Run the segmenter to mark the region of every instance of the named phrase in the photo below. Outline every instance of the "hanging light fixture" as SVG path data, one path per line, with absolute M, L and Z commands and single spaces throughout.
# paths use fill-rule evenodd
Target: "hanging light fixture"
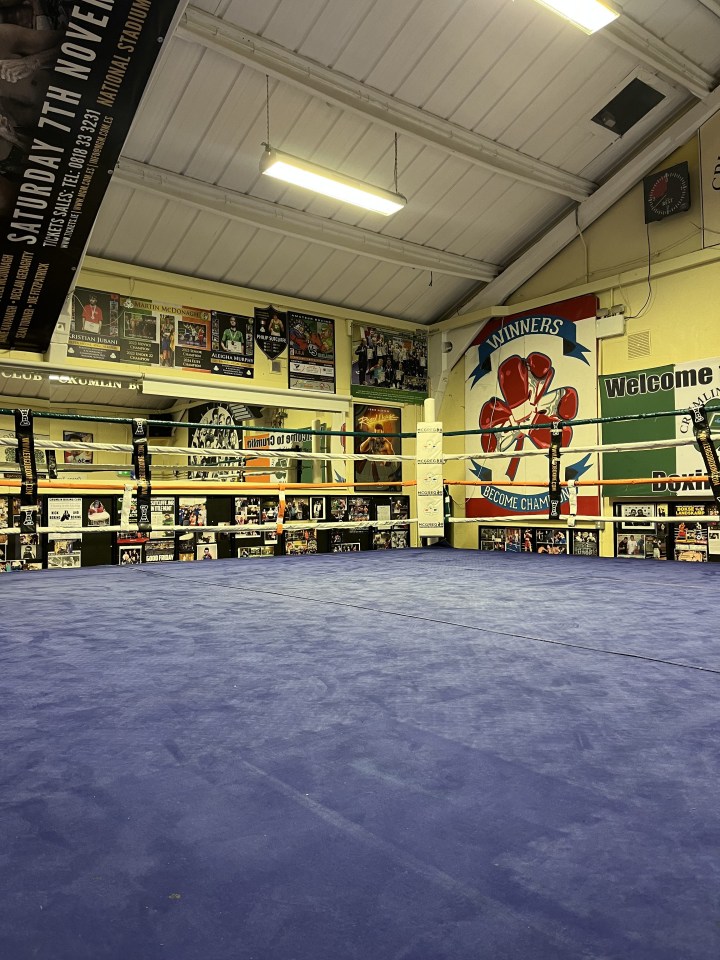
M 592 34 L 619 17 L 620 13 L 604 0 L 535 0 L 546 8 L 552 10 L 578 27 L 588 34 Z
M 346 176 L 341 175 L 329 169 L 276 150 L 267 145 L 260 162 L 260 170 L 263 174 L 335 199 L 347 203 L 388 216 L 403 208 L 408 201 L 403 196 Z
M 370 185 L 363 181 L 342 175 L 332 170 L 272 148 L 270 142 L 269 77 L 266 75 L 266 100 L 267 140 L 263 145 L 265 149 L 260 161 L 260 173 L 337 200 L 388 216 L 402 209 L 408 200 L 397 192 L 397 133 L 395 137 L 394 192 Z

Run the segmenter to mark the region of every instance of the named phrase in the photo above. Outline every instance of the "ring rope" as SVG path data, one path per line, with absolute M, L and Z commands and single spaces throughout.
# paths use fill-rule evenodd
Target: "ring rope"
M 537 526 L 541 524 L 555 528 L 559 526 L 573 528 L 577 523 L 638 523 L 658 525 L 659 524 L 677 524 L 700 521 L 708 521 L 716 524 L 720 523 L 720 514 L 706 514 L 689 517 L 676 516 L 670 517 L 660 517 L 656 516 L 637 518 L 632 518 L 610 515 L 573 515 L 569 518 L 566 514 L 558 520 L 550 520 L 547 516 L 535 514 L 526 514 L 489 517 L 450 517 L 446 519 L 452 524 L 476 523 L 483 526 Z M 571 518 L 573 523 L 562 523 Z
M 416 481 L 364 481 L 356 483 L 353 479 L 345 482 L 302 483 L 287 483 L 279 487 L 275 484 L 237 482 L 228 480 L 224 482 L 175 482 L 165 481 L 152 484 L 153 493 L 159 490 L 191 491 L 195 493 L 201 493 L 211 490 L 221 490 L 225 492 L 242 491 L 272 490 L 277 493 L 279 489 L 298 490 L 346 489 L 354 486 L 361 492 L 369 487 L 416 487 Z M 38 487 L 47 490 L 57 489 L 98 490 L 118 491 L 122 495 L 125 486 L 118 483 L 82 483 L 75 481 L 38 480 Z M 15 489 L 20 487 L 20 480 L 0 479 L 0 487 L 10 487 Z M 137 486 L 139 481 L 131 481 L 131 486 Z
M 535 424 L 536 429 L 561 429 L 566 426 L 578 426 L 618 422 L 625 422 L 671 416 L 685 416 L 693 412 L 688 408 L 648 413 L 629 414 Z M 213 424 L 213 429 L 236 431 L 244 430 L 253 432 L 293 434 L 299 436 L 357 436 L 368 437 L 367 431 L 341 431 L 305 429 L 291 430 L 285 428 L 265 427 L 246 424 Z M 32 411 L 35 419 L 57 419 L 82 422 L 98 422 L 116 424 L 132 425 L 133 418 L 104 417 L 99 415 L 77 414 L 46 411 Z M 516 431 L 515 426 L 445 432 L 445 436 L 450 437 L 509 432 Z M 196 422 L 148 419 L 146 422 L 151 426 L 197 429 L 200 425 Z M 416 433 L 396 433 L 386 432 L 383 436 L 415 439 Z M 15 408 L 0 408 L 0 415 L 14 416 Z
M 326 530 L 343 529 L 364 529 L 368 528 L 387 529 L 406 526 L 417 522 L 416 517 L 407 519 L 386 521 L 293 521 L 282 524 L 285 531 L 312 529 Z M 135 524 L 102 526 L 102 525 L 63 527 L 37 526 L 35 533 L 57 535 L 62 540 L 66 534 L 95 533 L 116 533 L 137 534 L 152 542 L 162 543 L 164 538 L 152 536 L 150 531 L 141 531 Z M 206 532 L 233 533 L 241 531 L 255 535 L 265 532 L 276 532 L 278 528 L 277 522 L 254 525 L 222 525 L 188 526 L 184 525 L 162 526 L 153 529 L 152 533 L 189 532 L 199 536 Z M 23 535 L 19 526 L 10 528 L 0 528 L 0 535 Z
M 648 442 L 648 441 L 623 444 L 606 445 L 602 444 L 582 446 L 563 447 L 563 453 L 619 453 L 694 445 L 698 442 L 693 438 L 679 440 L 670 439 Z M 444 462 L 470 460 L 507 459 L 509 455 L 507 451 L 486 452 L 481 451 L 473 454 L 448 454 L 444 456 Z M 512 459 L 533 456 L 547 456 L 547 450 L 535 449 L 512 451 Z M 720 436 L 717 431 L 715 436 Z
M 678 476 L 639 478 L 608 478 L 608 479 L 561 481 L 559 486 L 613 486 L 636 485 L 657 484 L 659 480 L 666 485 L 691 481 L 692 483 L 709 482 L 710 478 L 706 475 L 692 475 L 691 477 L 685 476 Z M 478 480 L 474 481 L 466 480 L 457 481 L 443 480 L 447 486 L 497 486 L 508 487 L 513 486 L 547 488 L 547 483 L 540 481 L 484 481 Z
M 152 446 L 148 447 L 149 454 L 158 455 L 207 455 L 225 461 L 226 457 L 236 457 L 241 454 L 245 460 L 274 458 L 279 459 L 308 460 L 363 460 L 387 462 L 392 461 L 415 461 L 415 455 L 360 454 L 340 452 L 334 453 L 316 453 L 308 451 L 264 450 L 238 448 Z M 78 450 L 92 452 L 99 451 L 108 452 L 131 453 L 133 449 L 131 444 L 96 443 L 65 441 L 42 441 L 37 444 L 42 450 Z M 13 437 L 0 437 L 0 446 L 17 448 L 17 440 Z
M 244 424 L 211 424 L 213 430 L 240 431 L 248 431 L 264 433 L 279 433 L 305 437 L 317 436 L 362 437 L 368 438 L 368 431 L 330 430 L 316 430 L 309 428 L 290 429 L 282 427 L 257 426 Z M 45 411 L 32 411 L 34 419 L 56 419 L 81 422 L 96 422 L 132 426 L 134 418 L 107 417 L 96 415 L 64 413 Z M 204 426 L 197 422 L 149 419 L 145 421 L 151 426 L 197 429 Z M 415 439 L 416 433 L 384 432 L 384 437 Z M 13 416 L 16 408 L 0 408 L 0 415 Z
M 630 414 L 593 418 L 557 421 L 557 422 L 535 424 L 534 428 L 541 429 L 560 430 L 564 427 L 570 427 L 640 420 L 671 416 L 684 416 L 691 415 L 692 410 L 688 408 L 683 409 L 648 413 Z M 472 435 L 493 434 L 517 431 L 517 426 L 481 428 L 471 430 L 451 431 L 444 432 L 444 437 L 455 437 Z

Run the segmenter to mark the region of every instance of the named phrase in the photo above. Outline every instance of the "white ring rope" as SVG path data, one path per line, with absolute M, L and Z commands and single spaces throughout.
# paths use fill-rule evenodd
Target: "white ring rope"
M 415 461 L 415 455 L 365 454 L 338 452 L 315 453 L 308 451 L 262 450 L 198 447 L 171 447 L 154 445 L 147 448 L 150 455 L 186 455 L 191 456 L 206 455 L 222 461 L 242 458 L 243 460 L 266 459 L 322 460 L 326 461 L 349 460 L 365 460 L 382 462 L 397 461 Z M 43 441 L 37 444 L 38 450 L 70 450 L 132 453 L 133 447 L 129 444 L 94 443 L 67 441 Z M 17 448 L 17 440 L 13 437 L 0 437 L 0 446 Z
M 71 534 L 90 533 L 122 533 L 142 536 L 151 542 L 162 543 L 166 538 L 169 543 L 171 538 L 155 537 L 151 534 L 166 533 L 176 533 L 190 533 L 194 536 L 202 536 L 204 532 L 233 533 L 241 531 L 254 536 L 266 532 L 278 532 L 278 526 L 283 531 L 303 530 L 364 529 L 370 528 L 389 529 L 406 526 L 417 522 L 416 517 L 398 520 L 384 521 L 339 521 L 335 522 L 315 521 L 295 521 L 279 524 L 275 522 L 262 524 L 189 526 L 181 525 L 153 527 L 152 531 L 140 531 L 136 525 L 102 525 L 62 527 L 37 526 L 35 533 L 52 535 L 56 539 L 69 539 Z M 34 535 L 25 533 L 18 527 L 0 528 L 0 535 Z M 235 539 L 251 539 L 248 536 Z
M 591 516 L 573 515 L 569 518 L 566 514 L 557 520 L 551 520 L 546 516 L 538 514 L 528 514 L 518 515 L 514 514 L 505 516 L 460 518 L 448 517 L 448 521 L 453 524 L 476 523 L 483 526 L 534 526 L 543 525 L 555 528 L 567 526 L 572 529 L 577 523 L 610 523 L 677 524 L 700 521 L 708 521 L 720 525 L 720 516 L 716 514 L 687 517 L 680 516 L 664 517 L 653 516 L 633 518 L 604 515 Z M 573 523 L 567 523 L 568 519 L 572 519 Z
M 697 442 L 694 438 L 682 439 L 684 440 L 669 439 L 650 442 L 636 442 L 624 444 L 561 447 L 561 453 L 617 453 L 659 449 L 692 445 Z M 473 460 L 507 459 L 510 455 L 507 450 L 490 453 L 483 452 L 472 454 L 449 454 L 444 457 L 444 462 L 475 459 Z M 518 451 L 512 451 L 512 459 L 516 458 L 541 455 L 547 457 L 548 450 L 527 449 Z
M 335 461 L 340 460 L 358 461 L 363 460 L 383 462 L 416 461 L 415 455 L 366 454 L 343 452 L 321 452 L 263 449 L 196 447 L 173 447 L 152 445 L 148 447 L 148 452 L 153 455 L 209 456 L 221 461 L 228 461 L 234 458 L 242 459 L 246 462 L 254 459 Z M 562 453 L 618 453 L 661 449 L 696 445 L 696 438 L 687 438 L 605 445 L 605 444 L 563 447 Z M 37 445 L 40 450 L 70 450 L 132 453 L 133 445 L 74 441 L 42 441 Z M 480 452 L 475 453 L 445 454 L 442 458 L 443 462 L 478 460 L 508 459 L 508 451 Z M 547 450 L 529 448 L 512 452 L 512 458 L 536 456 L 547 456 Z M 11 436 L 0 437 L 0 447 L 17 448 L 17 439 Z

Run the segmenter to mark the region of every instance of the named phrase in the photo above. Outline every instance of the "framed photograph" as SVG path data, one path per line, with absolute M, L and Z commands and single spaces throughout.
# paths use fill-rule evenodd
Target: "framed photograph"
M 310 497 L 311 514 L 311 518 L 316 521 L 320 521 L 325 520 L 325 497 Z
M 644 504 L 640 503 L 634 504 L 624 503 L 620 505 L 620 516 L 627 519 L 620 525 L 621 529 L 626 531 L 633 530 L 653 532 L 655 529 L 655 524 L 647 522 L 647 517 L 653 517 L 656 511 L 655 504 L 649 503 Z
M 84 450 L 63 450 L 64 463 L 69 464 L 93 464 L 93 452 Z M 90 443 L 94 442 L 94 436 L 92 433 L 79 431 L 63 431 L 63 441 L 70 442 L 75 442 Z
M 624 557 L 638 559 L 645 559 L 646 555 L 646 538 L 644 534 L 626 533 L 622 532 L 616 534 L 616 553 L 617 557 Z

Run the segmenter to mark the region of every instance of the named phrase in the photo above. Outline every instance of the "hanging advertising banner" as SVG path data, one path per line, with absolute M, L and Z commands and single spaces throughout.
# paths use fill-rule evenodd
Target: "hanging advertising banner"
M 278 310 L 270 304 L 267 308 L 255 308 L 254 315 L 254 334 L 255 340 L 262 351 L 271 361 L 284 352 L 288 346 L 287 323 L 287 314 Z
M 426 334 L 380 328 L 353 324 L 352 352 L 351 395 L 377 401 L 422 403 L 428 394 L 427 373 L 428 368 L 427 359 L 428 342 Z
M 361 404 L 354 404 L 354 432 L 368 435 L 354 437 L 354 452 L 360 454 L 387 455 L 391 457 L 401 455 L 401 438 L 388 436 L 387 433 L 402 433 L 402 413 L 401 408 Z M 363 483 L 389 483 L 402 481 L 402 461 L 358 460 L 355 464 L 355 484 L 358 491 Z M 402 488 L 391 486 L 367 487 L 367 492 L 377 493 L 390 491 L 400 493 Z
M 312 462 L 283 456 L 283 451 L 299 452 L 303 451 L 312 452 L 312 437 L 300 429 L 295 431 L 279 431 L 270 433 L 250 431 L 245 440 L 244 448 L 258 454 L 248 457 L 246 479 L 262 484 L 284 482 L 312 482 Z M 267 466 L 267 474 L 261 471 Z
M 702 200 L 702 247 L 711 247 L 720 244 L 720 110 L 699 128 L 701 196 Z
M 649 442 L 672 439 L 685 441 L 694 437 L 691 409 L 704 406 L 710 431 L 716 435 L 720 427 L 720 356 L 599 377 L 599 391 L 602 417 L 641 413 L 648 414 L 684 409 L 689 412 L 684 416 L 647 417 L 641 420 L 602 424 L 602 444 Z M 604 495 L 610 497 L 646 497 L 653 495 L 712 498 L 711 482 L 696 479 L 708 473 L 700 449 L 696 443 L 683 446 L 603 454 L 603 476 L 608 479 L 640 477 L 654 478 L 655 482 L 645 485 L 620 485 L 604 488 Z M 678 481 L 667 483 L 669 476 L 683 477 Z M 717 448 L 717 438 L 712 444 Z
M 169 0 L 130 0 L 122 4 L 107 0 L 56 1 L 41 8 L 46 15 L 34 17 L 34 27 L 7 26 L 2 58 L 18 68 L 0 78 L 4 125 L 0 182 L 0 347 L 46 351 L 118 157 L 178 3 Z
M 289 388 L 320 391 L 335 393 L 335 354 L 334 321 L 291 311 L 288 314 L 289 331 Z
M 479 481 L 466 500 L 466 515 L 472 517 L 549 512 L 548 465 L 552 425 L 578 418 L 589 418 L 597 416 L 595 319 L 598 300 L 590 295 L 540 307 L 532 312 L 489 320 L 466 353 L 466 429 L 509 428 L 501 433 L 466 437 L 466 453 L 473 455 L 468 468 L 468 480 Z M 597 445 L 597 425 L 563 426 L 560 481 L 597 477 L 597 455 L 573 455 L 573 447 Z M 599 511 L 599 496 L 595 491 L 587 488 L 578 497 L 578 514 L 595 516 Z M 569 512 L 567 487 L 561 487 L 559 511 L 561 515 Z M 516 455 L 533 447 L 539 454 L 531 457 Z M 485 459 L 487 453 L 502 453 L 500 458 Z

